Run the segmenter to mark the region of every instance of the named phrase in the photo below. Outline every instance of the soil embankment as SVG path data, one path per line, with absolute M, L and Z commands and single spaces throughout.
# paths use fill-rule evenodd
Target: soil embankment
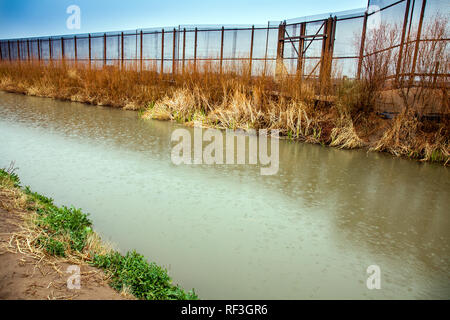
M 103 271 L 84 264 L 80 264 L 81 288 L 69 290 L 67 281 L 71 274 L 66 272 L 71 263 L 61 261 L 57 258 L 47 255 L 41 258 L 33 252 L 33 247 L 21 247 L 20 243 L 15 237 L 20 232 L 24 223 L 23 215 L 27 213 L 15 205 L 16 199 L 7 191 L 1 189 L 0 194 L 0 300 L 41 300 L 45 299 L 86 300 L 115 300 L 126 299 L 107 284 L 107 279 Z

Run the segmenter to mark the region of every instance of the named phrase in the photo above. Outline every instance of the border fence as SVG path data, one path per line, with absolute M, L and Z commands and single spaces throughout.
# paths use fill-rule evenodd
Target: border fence
M 445 26 L 445 35 L 438 39 L 430 39 L 422 37 L 422 30 L 427 22 L 431 22 L 440 13 L 448 16 L 450 9 L 449 0 L 369 0 L 367 10 L 363 9 L 324 15 L 287 20 L 282 22 L 271 22 L 263 26 L 179 26 L 170 28 L 44 37 L 0 40 L 0 60 L 39 61 L 47 62 L 61 60 L 98 66 L 115 65 L 123 67 L 133 67 L 142 70 L 152 70 L 162 73 L 174 73 L 183 72 L 188 65 L 198 71 L 207 65 L 211 65 L 219 72 L 230 70 L 247 70 L 252 75 L 299 75 L 306 79 L 313 78 L 329 78 L 336 74 L 354 79 L 362 76 L 364 60 L 375 54 L 385 52 L 393 52 L 398 60 L 388 75 L 393 78 L 408 74 L 412 79 L 421 73 L 417 69 L 418 54 L 424 42 L 440 42 L 445 44 L 445 63 L 434 68 L 431 76 L 446 84 L 449 76 L 448 56 L 449 27 Z M 375 48 L 368 46 L 368 32 L 386 23 L 399 26 L 399 33 L 388 46 Z M 412 52 L 406 69 L 404 58 L 407 51 Z

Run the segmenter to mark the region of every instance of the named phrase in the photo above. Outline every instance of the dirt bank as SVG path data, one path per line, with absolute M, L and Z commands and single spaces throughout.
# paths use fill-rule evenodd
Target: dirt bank
M 70 264 L 50 255 L 42 256 L 35 254 L 33 249 L 27 246 L 22 247 L 16 235 L 20 233 L 25 222 L 23 217 L 28 213 L 17 207 L 17 200 L 12 192 L 0 189 L 0 300 L 13 299 L 40 300 L 44 299 L 91 300 L 117 300 L 125 298 L 109 286 L 105 274 L 100 270 L 84 264 L 80 264 L 81 278 L 81 289 L 68 290 L 67 281 L 71 274 L 66 272 Z

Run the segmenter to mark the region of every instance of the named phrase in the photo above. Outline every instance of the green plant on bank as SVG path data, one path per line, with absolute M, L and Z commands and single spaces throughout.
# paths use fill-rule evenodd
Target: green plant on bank
M 110 285 L 117 290 L 130 289 L 132 294 L 138 299 L 161 300 L 194 300 L 198 298 L 194 290 L 186 292 L 181 288 L 172 284 L 172 280 L 165 269 L 153 263 L 147 262 L 145 258 L 134 251 L 126 253 L 124 256 L 117 252 L 111 251 L 105 254 L 99 254 L 95 252 L 89 252 L 88 240 L 89 236 L 94 234 L 91 221 L 85 213 L 73 207 L 69 208 L 64 206 L 58 207 L 54 204 L 52 199 L 31 191 L 28 186 L 22 189 L 20 185 L 20 180 L 11 165 L 10 169 L 0 169 L 0 188 L 15 188 L 21 190 L 26 197 L 27 210 L 37 212 L 37 217 L 34 222 L 39 229 L 41 234 L 31 245 L 44 249 L 49 255 L 64 257 L 71 253 L 79 253 L 90 258 L 87 262 L 96 267 L 104 269 L 111 277 Z
M 95 266 L 108 270 L 111 275 L 111 286 L 119 291 L 128 287 L 137 298 L 151 300 L 165 300 L 169 299 L 178 300 L 194 300 L 198 298 L 193 289 L 187 293 L 182 289 L 171 284 L 171 279 L 168 275 L 166 270 L 154 263 L 148 263 L 142 255 L 133 251 L 128 253 L 124 256 L 117 252 L 113 252 L 106 255 L 95 255 L 93 262 Z

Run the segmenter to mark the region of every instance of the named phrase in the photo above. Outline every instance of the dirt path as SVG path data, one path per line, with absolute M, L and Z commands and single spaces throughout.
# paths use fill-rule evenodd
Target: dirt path
M 72 273 L 67 273 L 68 263 L 62 262 L 50 255 L 39 261 L 27 254 L 26 250 L 14 241 L 13 234 L 19 230 L 23 220 L 17 209 L 11 209 L 8 203 L 12 201 L 5 192 L 0 192 L 0 300 L 22 299 L 29 300 L 55 299 L 98 300 L 117 300 L 125 298 L 108 285 L 104 274 L 101 270 L 85 265 L 80 265 L 81 289 L 68 290 L 67 282 Z

